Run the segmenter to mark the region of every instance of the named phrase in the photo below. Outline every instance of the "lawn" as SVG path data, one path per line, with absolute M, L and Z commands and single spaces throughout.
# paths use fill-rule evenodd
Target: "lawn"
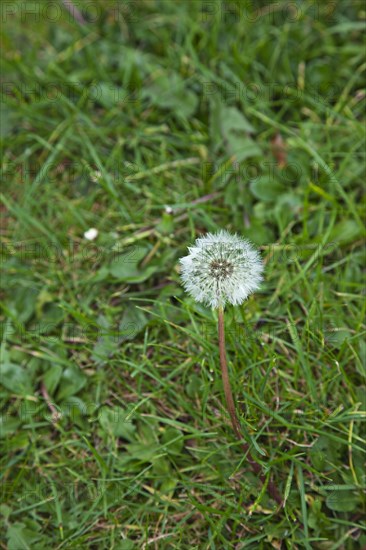
M 362 0 L 249 2 L 192 0 L 5 2 L 1 4 L 3 58 L 1 108 L 2 176 L 2 286 L 0 394 L 1 406 L 1 549 L 193 550 L 248 549 L 352 550 L 366 548 L 365 447 L 366 385 L 365 304 L 362 271 L 365 266 L 363 177 L 365 172 L 365 46 L 362 38 L 366 13 Z M 224 404 L 217 335 L 217 312 L 194 301 L 181 287 L 179 260 L 198 236 L 223 229 L 250 239 L 259 250 L 265 263 L 264 281 L 242 306 L 226 308 L 226 347 L 231 382 L 243 434 L 266 483 L 259 481 L 234 434 Z M 274 483 L 283 501 L 279 507 L 268 492 L 268 483 Z

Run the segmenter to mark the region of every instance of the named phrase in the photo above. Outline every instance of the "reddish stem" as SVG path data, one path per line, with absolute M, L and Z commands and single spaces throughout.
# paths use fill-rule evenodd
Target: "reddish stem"
M 240 442 L 244 451 L 247 455 L 247 459 L 256 475 L 258 475 L 262 483 L 265 483 L 266 479 L 264 475 L 261 472 L 261 467 L 252 457 L 250 453 L 248 444 L 244 442 L 241 430 L 241 426 L 236 413 L 235 405 L 231 389 L 227 365 L 225 346 L 224 312 L 223 307 L 219 307 L 218 312 L 218 325 L 219 347 L 221 369 L 224 391 L 227 407 L 235 435 Z M 282 504 L 282 499 L 273 483 L 270 480 L 268 484 L 268 489 L 271 496 L 278 504 Z

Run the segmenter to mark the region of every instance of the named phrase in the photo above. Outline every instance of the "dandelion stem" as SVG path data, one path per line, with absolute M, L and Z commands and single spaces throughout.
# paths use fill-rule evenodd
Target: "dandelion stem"
M 224 312 L 223 306 L 219 306 L 218 311 L 218 324 L 219 346 L 220 361 L 225 398 L 233 429 L 237 439 L 241 442 L 243 450 L 246 453 L 248 462 L 250 463 L 253 470 L 259 477 L 262 483 L 266 482 L 265 476 L 261 474 L 261 467 L 251 456 L 248 444 L 243 441 L 243 436 L 241 430 L 241 426 L 236 413 L 235 405 L 232 393 L 228 371 L 227 365 L 225 343 Z M 282 499 L 273 483 L 269 480 L 268 489 L 270 494 L 278 504 L 282 504 Z
M 218 312 L 218 322 L 219 344 L 220 361 L 224 391 L 227 407 L 233 428 L 238 440 L 242 441 L 242 437 L 240 424 L 236 414 L 235 406 L 232 394 L 228 371 L 227 365 L 225 345 L 224 311 L 222 306 L 220 306 Z

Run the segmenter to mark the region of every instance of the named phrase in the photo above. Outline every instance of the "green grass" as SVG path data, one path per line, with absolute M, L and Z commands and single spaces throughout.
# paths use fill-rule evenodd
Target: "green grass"
M 365 547 L 365 304 L 362 282 L 364 243 L 362 188 L 364 165 L 364 69 L 362 32 L 365 10 L 362 1 L 308 2 L 259 2 L 251 9 L 249 3 L 145 0 L 118 3 L 95 1 L 77 4 L 87 22 L 80 26 L 55 1 L 46 13 L 42 2 L 6 2 L 2 38 L 4 48 L 1 124 L 3 161 L 2 262 L 3 267 L 1 396 L 2 408 L 2 496 L 0 508 L 4 549 L 242 549 L 360 549 Z M 223 228 L 249 238 L 261 249 L 266 264 L 265 283 L 242 307 L 226 309 L 227 347 L 232 384 L 241 424 L 252 453 L 276 485 L 286 503 L 280 511 L 248 467 L 223 406 L 215 313 L 193 302 L 180 287 L 178 261 L 197 235 Z M 91 226 L 99 229 L 96 241 L 88 242 L 83 235 Z M 275 150 L 276 135 L 286 149 Z

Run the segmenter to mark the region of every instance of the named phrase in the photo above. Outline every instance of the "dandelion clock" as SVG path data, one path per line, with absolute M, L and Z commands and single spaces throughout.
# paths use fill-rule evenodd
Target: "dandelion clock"
M 214 308 L 223 308 L 226 303 L 238 305 L 245 301 L 250 294 L 259 288 L 259 284 L 262 280 L 263 263 L 258 253 L 248 241 L 222 230 L 216 234 L 209 234 L 196 240 L 195 246 L 188 248 L 189 252 L 188 256 L 181 258 L 180 262 L 182 267 L 181 276 L 185 289 L 196 301 L 201 302 Z
M 219 350 L 221 369 L 225 398 L 233 429 L 237 438 L 241 441 L 249 463 L 264 483 L 266 478 L 261 475 L 261 466 L 253 460 L 250 454 L 248 445 L 243 443 L 243 439 L 240 423 L 237 416 L 229 378 L 225 347 L 224 309 L 227 304 L 240 305 L 258 288 L 263 278 L 263 262 L 259 253 L 249 241 L 240 237 L 222 230 L 214 234 L 209 233 L 201 238 L 196 239 L 194 246 L 188 247 L 189 254 L 180 259 L 181 269 L 181 277 L 184 288 L 195 300 L 218 310 L 218 330 Z M 277 502 L 281 503 L 281 498 L 271 481 L 268 486 L 271 495 Z

